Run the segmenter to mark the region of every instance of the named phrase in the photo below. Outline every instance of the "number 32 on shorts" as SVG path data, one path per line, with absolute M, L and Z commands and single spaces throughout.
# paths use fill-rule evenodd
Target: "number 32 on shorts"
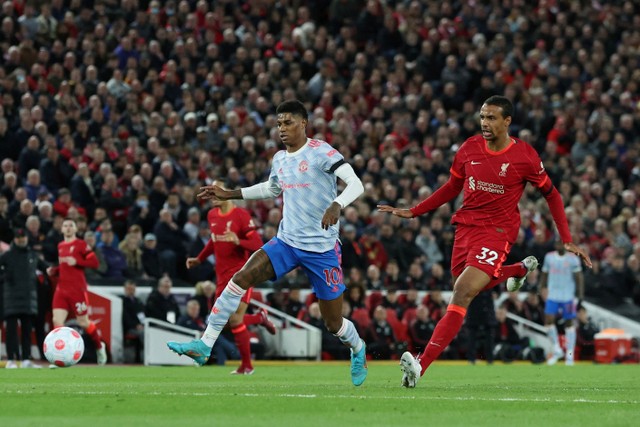
M 494 266 L 495 262 L 498 258 L 499 254 L 495 251 L 485 247 L 482 247 L 481 250 L 482 252 L 478 255 L 476 255 L 476 259 L 478 259 L 478 262 L 482 264 L 488 264 Z

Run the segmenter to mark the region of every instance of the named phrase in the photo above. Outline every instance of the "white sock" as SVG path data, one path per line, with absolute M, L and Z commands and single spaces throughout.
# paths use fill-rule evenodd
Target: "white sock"
M 355 353 L 359 352 L 362 348 L 362 341 L 355 327 L 352 322 L 345 318 L 343 318 L 343 322 L 341 327 L 338 332 L 334 335 L 340 339 L 342 343 L 351 348 L 352 352 Z
M 201 339 L 208 347 L 213 347 L 220 333 L 228 321 L 230 315 L 238 309 L 240 302 L 246 291 L 230 280 L 218 299 L 216 301 L 208 319 L 208 324 Z
M 565 327 L 566 346 L 567 354 L 567 358 L 574 359 L 574 354 L 576 339 L 576 326 L 571 326 L 566 328 Z
M 547 333 L 553 344 L 554 350 L 555 352 L 559 352 L 561 351 L 561 347 L 559 341 L 558 332 L 556 327 L 555 324 L 552 324 L 547 326 Z

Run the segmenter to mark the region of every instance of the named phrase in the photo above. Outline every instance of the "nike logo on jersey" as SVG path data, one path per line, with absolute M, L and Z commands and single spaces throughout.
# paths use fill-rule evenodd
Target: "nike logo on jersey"
M 480 162 L 472 161 L 471 164 L 472 165 L 478 165 L 482 163 Z

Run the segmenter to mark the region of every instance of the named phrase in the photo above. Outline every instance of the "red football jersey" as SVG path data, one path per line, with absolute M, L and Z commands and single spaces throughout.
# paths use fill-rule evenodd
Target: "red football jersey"
M 263 243 L 249 212 L 239 207 L 235 207 L 224 215 L 219 208 L 214 208 L 209 211 L 207 217 L 212 237 L 198 256 L 201 261 L 213 253 L 216 259 L 216 264 L 215 268 L 218 284 L 224 286 L 249 258 L 251 254 L 261 247 Z M 219 240 L 228 230 L 238 235 L 239 244 Z
M 77 238 L 69 242 L 63 241 L 58 244 L 58 252 L 59 258 L 73 256 L 76 260 L 76 265 L 72 266 L 65 262 L 60 263 L 58 272 L 59 276 L 57 287 L 59 289 L 69 291 L 86 291 L 87 285 L 84 271 L 84 267 L 95 268 L 99 267 L 99 261 L 88 244 L 83 240 Z
M 528 181 L 537 188 L 542 187 L 549 178 L 538 154 L 530 145 L 516 138 L 511 138 L 512 142 L 508 147 L 498 153 L 488 150 L 485 139 L 479 134 L 466 140 L 456 154 L 450 171 L 452 175 L 464 179 L 464 193 L 463 204 L 452 217 L 452 223 L 486 227 L 494 229 L 497 233 L 504 233 L 509 242 L 515 242 L 521 221 L 518 205 Z

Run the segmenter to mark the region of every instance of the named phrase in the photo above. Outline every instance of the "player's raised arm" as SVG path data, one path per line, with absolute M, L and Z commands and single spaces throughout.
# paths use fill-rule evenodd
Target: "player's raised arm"
M 386 212 L 404 218 L 410 218 L 430 212 L 453 199 L 459 194 L 463 187 L 464 182 L 464 178 L 457 176 L 452 173 L 446 183 L 437 190 L 430 196 L 410 209 L 397 208 L 387 205 L 377 205 L 377 208 L 382 212 Z
M 546 175 L 542 180 L 542 185 L 538 186 L 539 190 L 545 198 L 563 243 L 566 250 L 575 254 L 581 258 L 587 267 L 592 268 L 592 263 L 587 252 L 572 242 L 572 237 L 570 233 L 568 223 L 564 209 L 564 204 L 561 196 L 549 178 Z
M 347 163 L 343 163 L 335 169 L 335 175 L 345 182 L 346 186 L 339 196 L 335 198 L 332 204 L 326 209 L 321 222 L 322 224 L 322 228 L 326 230 L 331 226 L 337 223 L 339 219 L 341 210 L 348 205 L 355 201 L 358 197 L 364 193 L 364 187 L 360 179 L 355 173 L 351 165 Z

